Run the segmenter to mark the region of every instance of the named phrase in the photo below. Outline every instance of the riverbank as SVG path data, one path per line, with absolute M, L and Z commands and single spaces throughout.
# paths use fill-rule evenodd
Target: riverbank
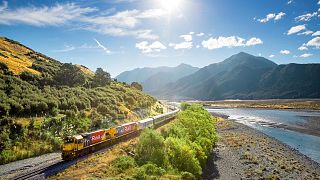
M 198 102 L 196 103 L 201 103 L 207 107 L 208 108 L 253 108 L 274 109 L 293 109 L 314 110 L 320 110 L 320 99 L 271 99 L 269 100 L 230 100 L 210 101 L 206 101 Z
M 320 165 L 302 154 L 277 140 L 247 126 L 230 120 L 227 121 L 220 117 L 217 124 L 217 130 L 220 136 L 220 139 L 213 151 L 207 163 L 206 169 L 204 170 L 203 179 L 259 179 L 263 178 L 268 179 L 320 179 Z

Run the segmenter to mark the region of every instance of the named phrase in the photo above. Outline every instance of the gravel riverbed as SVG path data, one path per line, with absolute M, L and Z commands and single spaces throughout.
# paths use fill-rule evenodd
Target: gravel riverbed
M 224 120 L 220 116 L 217 125 L 217 129 L 220 139 L 213 150 L 212 154 L 208 160 L 207 165 L 203 172 L 203 179 L 224 179 L 228 180 L 233 179 L 320 179 L 320 165 L 297 151 L 275 139 L 245 125 L 229 120 Z

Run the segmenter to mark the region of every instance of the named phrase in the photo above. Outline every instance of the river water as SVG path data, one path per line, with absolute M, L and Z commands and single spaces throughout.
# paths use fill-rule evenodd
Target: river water
M 307 134 L 302 131 L 289 130 L 285 128 L 278 128 L 283 125 L 293 127 L 298 127 L 302 125 L 307 123 L 308 119 L 312 118 L 317 120 L 312 122 L 315 124 L 320 125 L 320 111 L 283 110 L 263 109 L 241 108 L 228 108 L 224 109 L 208 109 L 208 111 L 229 116 L 229 118 L 258 130 L 268 135 L 273 137 L 297 150 L 320 164 L 320 138 L 319 136 Z

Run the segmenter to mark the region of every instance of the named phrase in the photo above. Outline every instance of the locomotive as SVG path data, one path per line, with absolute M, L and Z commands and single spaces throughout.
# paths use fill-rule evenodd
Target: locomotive
M 179 110 L 175 110 L 170 112 L 145 119 L 135 122 L 130 122 L 116 127 L 112 127 L 107 129 L 103 129 L 87 133 L 84 133 L 77 135 L 66 137 L 62 146 L 62 160 L 71 160 L 99 149 L 113 145 L 120 141 L 138 134 L 145 128 L 156 128 L 164 124 L 169 120 L 176 116 Z

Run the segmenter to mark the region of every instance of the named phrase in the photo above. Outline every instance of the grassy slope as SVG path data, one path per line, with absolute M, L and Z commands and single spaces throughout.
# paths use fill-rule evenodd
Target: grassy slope
M 73 134 L 105 127 L 116 124 L 121 124 L 130 121 L 134 121 L 149 116 L 154 115 L 161 112 L 162 106 L 152 97 L 128 85 L 118 82 L 112 81 L 110 85 L 95 88 L 58 86 L 49 84 L 42 87 L 33 82 L 21 80 L 19 76 L 22 72 L 29 72 L 37 76 L 40 80 L 47 77 L 54 77 L 63 63 L 35 51 L 17 42 L 0 36 L 0 62 L 7 65 L 12 74 L 6 75 L 0 69 L 0 112 L 2 107 L 14 108 L 14 104 L 22 110 L 19 114 L 15 110 L 11 110 L 5 117 L 0 117 L 0 164 L 41 154 L 54 151 L 59 149 L 61 134 Z M 31 108 L 31 112 L 37 110 L 37 106 L 31 107 L 41 102 L 49 105 L 50 101 L 54 104 L 56 112 L 54 114 L 46 112 L 27 114 L 23 114 L 27 108 Z M 85 76 L 90 80 L 94 76 L 94 72 L 81 65 L 76 65 Z M 108 124 L 102 120 L 96 128 L 91 126 L 94 122 L 107 118 L 112 121 Z M 98 110 L 99 105 L 104 105 L 107 109 L 103 114 Z M 5 122 L 5 118 L 13 119 L 11 125 Z M 16 124 L 21 125 L 22 129 L 12 129 Z M 70 127 L 79 126 L 80 123 L 81 127 L 70 131 Z M 75 113 L 71 116 L 67 114 L 71 109 Z M 44 127 L 44 124 L 49 124 L 50 127 Z M 6 91 L 10 86 L 10 92 Z M 55 127 L 60 127 L 57 129 L 51 129 Z M 52 125 L 52 123 L 59 123 Z

